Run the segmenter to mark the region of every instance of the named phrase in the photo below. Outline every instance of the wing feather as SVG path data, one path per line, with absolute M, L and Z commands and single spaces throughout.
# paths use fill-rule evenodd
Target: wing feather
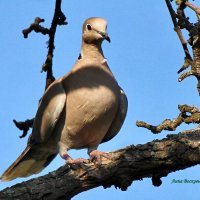
M 106 142 L 113 138 L 113 137 L 117 135 L 117 134 L 120 130 L 124 122 L 127 112 L 128 106 L 128 102 L 125 92 L 120 87 L 120 93 L 119 106 L 115 117 L 107 133 L 101 142 L 102 143 Z
M 42 98 L 37 112 L 34 120 L 32 136 L 31 137 L 31 141 L 35 141 L 33 142 L 38 143 L 45 142 L 50 137 L 61 114 L 65 105 L 66 101 L 66 93 L 60 80 L 58 80 L 53 83 L 47 90 Z

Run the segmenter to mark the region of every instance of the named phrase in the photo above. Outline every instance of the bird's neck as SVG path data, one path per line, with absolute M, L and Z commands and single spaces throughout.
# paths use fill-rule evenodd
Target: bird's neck
M 101 43 L 87 43 L 83 41 L 82 43 L 81 52 L 81 57 L 85 59 L 89 59 L 94 60 L 92 59 L 96 60 L 100 60 L 101 61 L 105 59 L 103 53 L 101 46 Z

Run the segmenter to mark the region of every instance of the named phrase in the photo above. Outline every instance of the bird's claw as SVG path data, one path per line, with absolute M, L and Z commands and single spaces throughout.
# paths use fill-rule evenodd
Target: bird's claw
M 72 168 L 76 169 L 78 166 L 82 167 L 84 163 L 88 163 L 88 160 L 87 160 L 83 158 L 79 158 L 75 159 L 71 158 L 68 154 L 64 154 L 63 156 L 62 154 L 62 158 L 66 160 L 68 165 Z
M 89 161 L 83 158 L 78 158 L 76 159 L 69 159 L 67 160 L 68 164 L 73 165 L 77 165 L 81 164 L 86 163 Z
M 109 159 L 111 159 L 110 155 L 108 154 L 110 153 L 103 152 L 96 150 L 94 150 L 89 153 L 90 157 L 90 161 L 91 161 L 100 165 L 102 161 L 102 157 Z

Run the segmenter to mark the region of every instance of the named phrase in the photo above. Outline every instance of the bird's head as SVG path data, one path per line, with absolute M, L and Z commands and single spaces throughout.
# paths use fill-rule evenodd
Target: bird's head
M 109 42 L 111 41 L 107 33 L 107 21 L 105 19 L 96 17 L 94 17 L 86 20 L 83 25 L 83 41 L 87 43 L 94 43 L 101 44 L 104 39 L 108 41 Z

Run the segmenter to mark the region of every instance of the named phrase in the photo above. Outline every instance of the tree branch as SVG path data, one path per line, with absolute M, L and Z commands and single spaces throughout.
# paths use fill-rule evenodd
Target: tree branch
M 67 25 L 67 23 L 66 18 L 61 9 L 62 0 L 56 0 L 55 7 L 54 15 L 52 20 L 51 27 L 48 29 L 41 26 L 40 23 L 45 21 L 45 20 L 38 17 L 36 17 L 34 23 L 32 23 L 29 27 L 29 28 L 23 30 L 22 32 L 24 36 L 24 38 L 28 38 L 29 33 L 33 31 L 38 32 L 36 33 L 48 34 L 49 38 L 48 45 L 48 51 L 45 62 L 42 66 L 42 73 L 44 70 L 47 74 L 46 78 L 45 91 L 55 79 L 53 75 L 53 54 L 55 47 L 54 43 L 56 30 L 58 25 Z M 28 133 L 29 129 L 33 127 L 34 118 L 32 119 L 28 119 L 24 121 L 20 122 L 13 120 L 14 123 L 18 129 L 23 131 L 23 134 L 19 137 L 21 138 L 25 137 Z
M 178 29 L 177 29 L 180 33 L 183 41 L 184 41 L 180 28 L 182 29 L 186 29 L 189 33 L 190 39 L 189 37 L 188 43 L 191 45 L 193 53 L 193 60 L 190 55 L 188 58 L 186 55 L 183 66 L 178 70 L 178 73 L 182 72 L 190 66 L 191 66 L 191 70 L 181 75 L 178 80 L 180 82 L 186 78 L 190 76 L 195 76 L 197 80 L 197 89 L 200 96 L 200 68 L 199 70 L 200 64 L 200 42 L 199 38 L 200 34 L 200 25 L 199 21 L 200 17 L 200 9 L 196 6 L 189 2 L 184 0 L 177 0 L 176 2 L 179 6 L 178 5 L 177 13 L 175 14 L 178 19 Z M 196 13 L 197 17 L 197 23 L 192 23 L 190 22 L 188 16 L 187 18 L 183 10 L 187 7 L 188 7 L 194 11 Z M 187 48 L 185 52 L 186 53 L 187 52 L 189 56 L 189 53 L 188 49 Z M 187 43 L 183 45 L 183 42 L 182 43 L 183 46 L 187 45 Z M 168 1 L 170 0 L 165 0 Z
M 20 136 L 18 137 L 22 138 L 25 137 L 28 133 L 29 129 L 32 128 L 34 120 L 34 118 L 32 119 L 28 119 L 25 121 L 19 122 L 14 119 L 13 121 L 15 125 L 18 129 L 23 131 L 23 134 Z
M 171 16 L 174 26 L 174 28 L 177 33 L 183 47 L 185 53 L 185 57 L 183 66 L 179 69 L 178 73 L 180 73 L 186 69 L 191 66 L 190 70 L 180 75 L 178 81 L 181 82 L 186 78 L 191 76 L 195 76 L 197 80 L 197 89 L 200 96 L 200 23 L 199 19 L 200 9 L 196 6 L 189 2 L 184 0 L 176 0 L 177 6 L 178 4 L 177 12 L 174 11 L 170 2 L 170 0 L 165 0 Z M 136 124 L 139 127 L 143 127 L 148 129 L 155 134 L 159 133 L 163 130 L 174 131 L 177 127 L 183 123 L 189 124 L 190 123 L 195 123 L 200 124 L 200 114 L 199 110 L 195 107 L 186 105 L 178 105 L 180 112 L 179 116 L 173 120 L 167 119 L 157 126 L 151 125 L 145 122 L 141 121 L 137 121 Z M 196 13 L 198 18 L 198 22 L 194 24 L 190 22 L 188 17 L 185 16 L 184 10 L 187 6 L 191 9 Z M 190 39 L 189 37 L 188 43 L 192 46 L 193 58 L 190 55 L 187 47 L 187 43 L 184 39 L 182 34 L 181 29 L 186 29 L 189 33 Z M 176 17 L 179 21 L 177 23 Z M 194 108 L 195 112 L 192 112 Z M 188 112 L 191 115 L 187 115 Z
M 40 25 L 40 23 L 44 22 L 45 20 L 38 17 L 36 17 L 34 21 L 34 23 L 32 23 L 29 27 L 29 28 L 23 30 L 22 32 L 24 36 L 24 38 L 28 38 L 29 33 L 32 33 L 30 32 L 35 31 L 37 33 L 42 33 L 44 35 L 49 34 L 49 29 L 45 28 Z
M 178 23 L 176 19 L 177 17 L 177 15 L 175 11 L 174 11 L 172 6 L 170 0 L 165 0 L 167 6 L 174 26 L 174 30 L 177 34 L 182 45 L 185 55 L 185 61 L 186 59 L 191 61 L 191 62 L 193 61 L 188 49 L 187 44 L 187 42 L 185 40 L 181 31 Z
M 195 130 L 185 131 L 181 133 L 172 135 L 168 135 L 165 139 L 152 141 L 143 145 L 130 146 L 111 153 L 112 161 L 104 158 L 100 166 L 96 166 L 91 163 L 85 164 L 74 169 L 70 169 L 68 165 L 61 167 L 55 171 L 44 176 L 21 183 L 5 189 L 0 192 L 0 200 L 6 200 L 15 199 L 22 200 L 26 199 L 33 200 L 38 199 L 59 200 L 70 199 L 74 196 L 84 191 L 97 187 L 102 186 L 105 188 L 111 187 L 112 185 L 124 191 L 130 186 L 133 181 L 145 178 L 152 178 L 152 182 L 155 186 L 159 186 L 163 182 L 159 179 L 166 176 L 170 173 L 175 171 L 184 169 L 195 165 L 200 164 L 200 148 L 199 144 L 200 138 L 200 129 L 193 129 Z
M 163 130 L 174 131 L 175 131 L 177 127 L 184 123 L 188 124 L 193 123 L 199 124 L 200 122 L 200 111 L 195 106 L 191 106 L 184 104 L 186 105 L 178 105 L 178 109 L 180 110 L 180 113 L 177 118 L 173 119 L 174 120 L 167 119 L 157 126 L 151 125 L 145 122 L 141 121 L 137 121 L 136 124 L 138 127 L 142 127 L 147 129 L 151 131 L 152 133 L 156 134 L 162 132 Z
M 61 9 L 61 6 L 62 0 L 56 0 L 55 7 L 54 15 L 52 20 L 51 27 L 48 29 L 41 26 L 40 23 L 45 21 L 45 20 L 38 17 L 36 17 L 34 23 L 33 23 L 28 27 L 30 28 L 25 29 L 22 31 L 24 36 L 24 38 L 28 38 L 29 32 L 30 34 L 33 30 L 34 31 L 38 33 L 47 34 L 49 35 L 48 47 L 48 51 L 46 60 L 42 67 L 42 73 L 43 71 L 47 72 L 46 84 L 45 89 L 45 91 L 48 87 L 55 79 L 53 75 L 52 66 L 53 58 L 53 54 L 55 47 L 54 42 L 56 30 L 58 25 L 66 25 L 67 23 L 66 18 Z
M 66 25 L 67 23 L 66 18 L 62 11 L 61 10 L 61 6 L 62 0 L 56 0 L 54 15 L 52 21 L 51 26 L 49 30 L 49 34 L 48 49 L 47 57 L 45 62 L 42 67 L 42 71 L 48 72 L 47 73 L 46 84 L 45 91 L 48 87 L 55 79 L 53 75 L 52 66 L 53 58 L 53 54 L 55 47 L 54 42 L 56 30 L 58 25 Z

